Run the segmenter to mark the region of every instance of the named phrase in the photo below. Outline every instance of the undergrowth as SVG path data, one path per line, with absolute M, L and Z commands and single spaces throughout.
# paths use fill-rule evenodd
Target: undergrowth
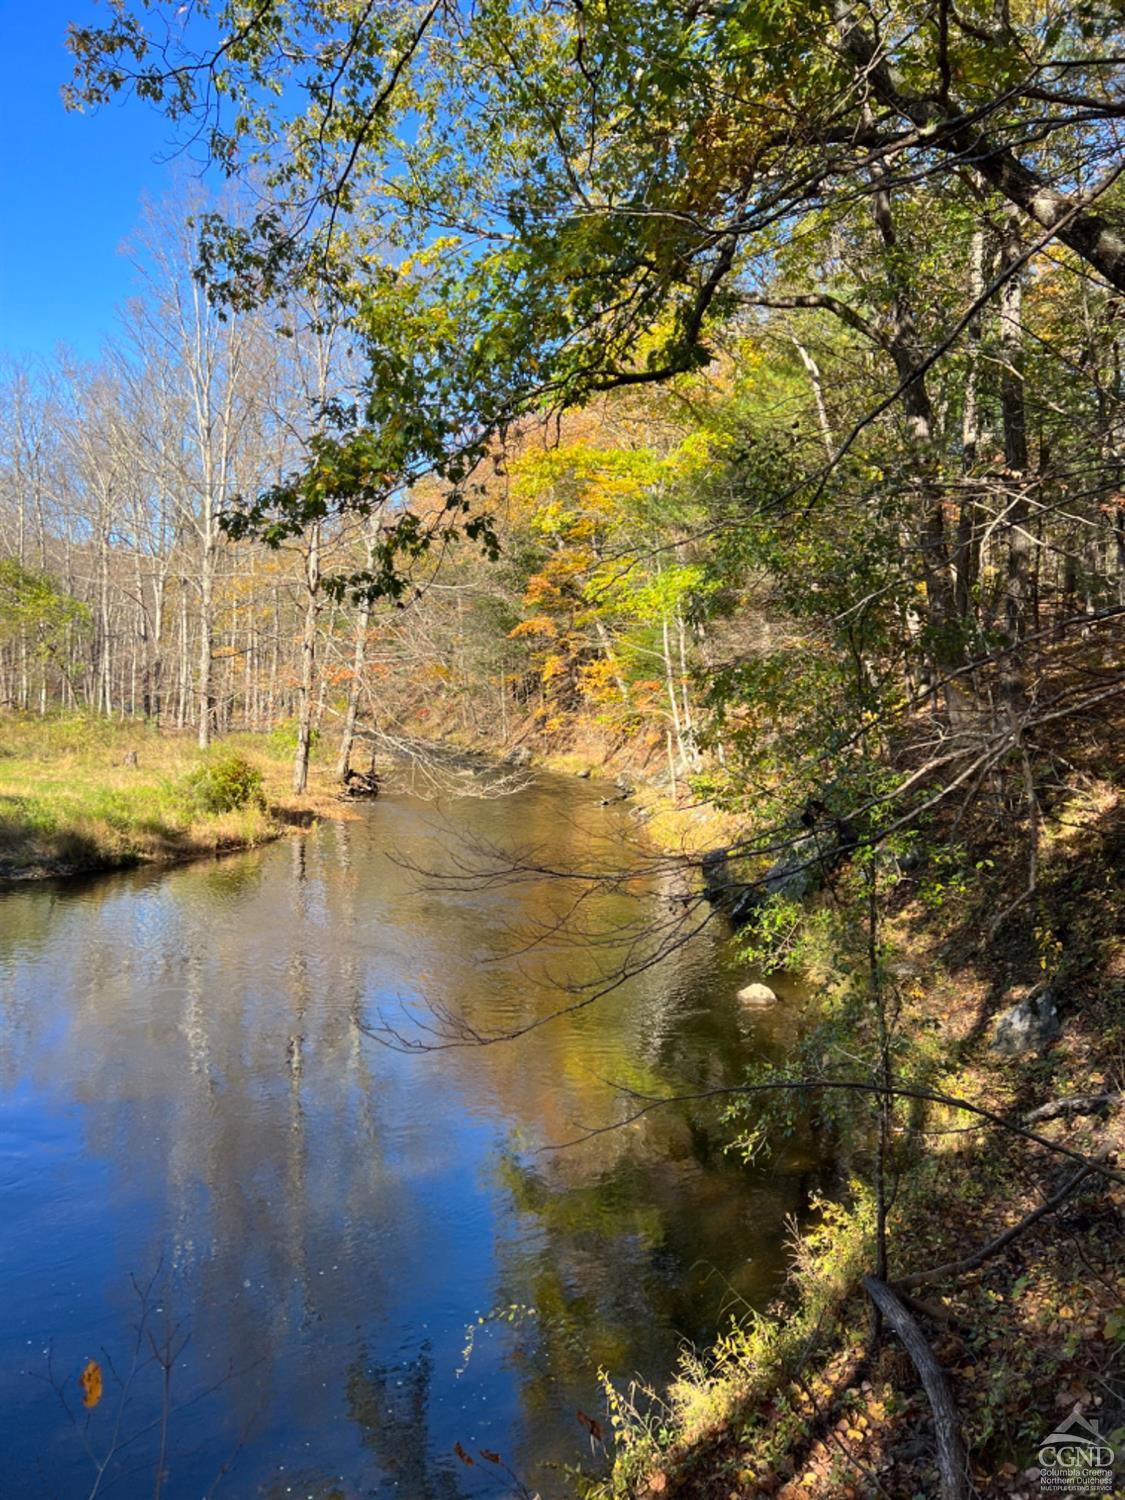
M 866 1097 L 816 1090 L 742 1096 L 731 1110 L 735 1146 L 764 1166 L 781 1138 L 796 1127 L 832 1140 L 840 1179 L 830 1199 L 817 1202 L 813 1228 L 793 1237 L 791 1277 L 778 1304 L 731 1324 L 707 1351 L 687 1351 L 668 1390 L 607 1383 L 607 1404 L 616 1444 L 612 1476 L 585 1488 L 599 1500 L 677 1496 L 687 1500 L 884 1496 L 897 1500 L 938 1494 L 932 1415 L 912 1364 L 893 1338 L 873 1338 L 873 1313 L 861 1285 L 876 1263 L 873 1188 L 876 1109 Z M 997 818 L 943 842 L 939 826 L 905 867 L 884 863 L 878 966 L 893 1024 L 890 1047 L 896 1081 L 983 1107 L 1016 1122 L 1045 1102 L 1095 1093 L 1119 1098 L 1125 1079 L 1125 951 L 1121 929 L 1125 876 L 1125 810 L 1113 781 L 1088 778 L 1060 797 L 1041 827 L 1038 889 L 1019 901 L 1025 879 L 1021 843 Z M 1077 1407 L 1120 1450 L 1125 1444 L 1122 1362 L 1125 1357 L 1125 1281 L 1120 1258 L 1121 1189 L 1094 1174 L 1065 1203 L 971 1271 L 941 1276 L 917 1295 L 914 1313 L 951 1382 L 978 1495 L 1030 1500 L 1039 1493 L 1036 1454 L 1043 1437 Z M 1074 1172 L 1074 1161 L 951 1106 L 903 1099 L 895 1106 L 885 1159 L 888 1178 L 888 1281 L 965 1258 L 1031 1213 Z M 800 966 L 816 995 L 784 1074 L 807 1078 L 871 1075 L 879 1060 L 856 896 L 862 882 L 854 862 L 812 906 L 774 900 L 740 942 L 748 961 Z M 1059 1039 L 1015 1058 L 990 1047 L 997 1016 L 1043 985 L 1051 988 L 1063 1020 Z M 1113 1156 L 1123 1148 L 1120 1105 L 1051 1119 L 1035 1133 L 1084 1157 Z M 764 1068 L 752 1071 L 747 1083 L 769 1080 Z

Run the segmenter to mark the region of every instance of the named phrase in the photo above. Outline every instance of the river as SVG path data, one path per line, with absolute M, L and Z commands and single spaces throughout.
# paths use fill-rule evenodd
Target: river
M 553 984 L 588 979 L 607 954 L 553 932 L 575 893 L 554 879 L 433 890 L 417 869 L 453 868 L 460 838 L 537 848 L 553 864 L 625 847 L 631 820 L 585 784 L 547 777 L 509 798 L 452 802 L 443 812 L 407 796 L 386 797 L 359 818 L 218 861 L 7 889 L 0 897 L 0 1440 L 3 1496 L 88 1497 L 107 1454 L 98 1496 L 151 1496 L 163 1431 L 166 1498 L 290 1496 L 463 1500 L 511 1493 L 487 1448 L 546 1498 L 570 1492 L 563 1466 L 605 1464 L 578 1412 L 605 1419 L 597 1372 L 662 1382 L 686 1339 L 706 1342 L 737 1308 L 764 1305 L 782 1275 L 787 1216 L 801 1211 L 813 1183 L 812 1164 L 795 1151 L 762 1170 L 724 1153 L 717 1109 L 677 1106 L 557 1152 L 542 1150 L 615 1119 L 623 1106 L 610 1081 L 656 1093 L 734 1082 L 753 1056 L 784 1051 L 795 1024 L 795 999 L 764 1013 L 744 1010 L 735 993 L 745 979 L 717 928 L 597 1002 L 509 1043 L 405 1055 L 371 1038 L 370 1025 L 425 996 L 493 1029 L 526 1021 L 567 999 Z M 670 906 L 666 890 L 600 894 L 579 904 L 582 932 L 596 937 Z M 105 1392 L 87 1412 L 77 1377 L 95 1359 Z

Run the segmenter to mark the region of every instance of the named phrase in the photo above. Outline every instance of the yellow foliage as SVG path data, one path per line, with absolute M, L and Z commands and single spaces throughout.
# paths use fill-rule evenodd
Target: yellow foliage
M 621 696 L 617 681 L 618 672 L 614 663 L 606 658 L 601 658 L 584 666 L 579 675 L 579 686 L 584 695 L 595 702 L 603 703 L 618 700 Z
M 557 636 L 557 629 L 553 621 L 545 616 L 536 616 L 521 622 L 508 633 L 510 639 L 517 639 L 530 636 L 543 636 L 553 638 Z

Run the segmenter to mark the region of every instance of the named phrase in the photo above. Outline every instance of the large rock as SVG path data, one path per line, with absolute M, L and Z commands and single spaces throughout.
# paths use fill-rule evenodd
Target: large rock
M 705 853 L 701 860 L 704 896 L 708 903 L 724 914 L 733 926 L 737 927 L 745 923 L 764 898 L 760 885 L 749 885 L 736 873 L 728 849 L 717 849 Z
M 777 1003 L 779 997 L 770 987 L 762 983 L 752 983 L 739 990 L 737 997 L 741 1003 L 752 1006 L 765 1006 Z
M 532 752 L 528 747 L 520 745 L 514 748 L 503 757 L 503 764 L 518 767 L 525 767 L 531 764 L 532 758 Z
M 758 907 L 767 899 L 774 896 L 800 902 L 816 894 L 856 846 L 857 836 L 852 825 L 842 818 L 824 820 L 813 832 L 794 832 L 791 844 L 763 875 L 752 881 L 740 877 L 738 856 L 727 849 L 711 850 L 701 857 L 704 897 L 737 927 L 749 921 Z
M 725 907 L 732 892 L 737 892 L 741 887 L 731 867 L 729 850 L 721 848 L 705 852 L 701 857 L 700 866 L 702 875 L 704 895 L 708 901 L 721 908 Z
M 1041 993 L 1029 995 L 1000 1016 L 996 1024 L 991 1043 L 992 1049 L 1004 1055 L 1017 1055 L 1033 1051 L 1039 1051 L 1060 1034 L 1060 1024 L 1055 999 L 1051 989 L 1045 989 Z
M 828 857 L 822 854 L 813 838 L 807 837 L 796 841 L 790 850 L 768 870 L 763 883 L 766 896 L 780 896 L 793 901 L 801 901 L 818 890 L 823 884 L 830 867 Z

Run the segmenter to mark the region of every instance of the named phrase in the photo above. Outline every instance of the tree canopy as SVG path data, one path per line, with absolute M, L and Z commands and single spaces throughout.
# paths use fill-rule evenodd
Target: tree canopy
M 462 529 L 493 546 L 487 510 L 469 513 L 473 471 L 501 434 L 526 414 L 576 405 L 607 389 L 662 382 L 715 361 L 732 323 L 761 305 L 824 310 L 888 357 L 887 402 L 903 401 L 925 444 L 924 371 L 962 343 L 973 312 L 1042 247 L 1114 294 L 1125 289 L 1119 153 L 1121 20 L 1111 7 L 1047 3 L 850 5 L 847 0 L 667 5 L 635 0 L 410 5 L 397 0 L 280 0 L 180 6 L 118 1 L 105 28 L 72 28 L 73 104 L 96 105 L 127 88 L 168 112 L 192 148 L 251 184 L 257 207 L 244 223 L 203 218 L 200 271 L 215 298 L 235 309 L 310 283 L 340 308 L 366 357 L 355 403 L 339 404 L 306 472 L 247 502 L 236 525 L 270 538 L 292 533 L 332 506 L 377 509 L 423 472 L 438 472 L 452 488 L 441 531 Z M 986 285 L 964 288 L 923 323 L 901 294 L 910 249 L 885 206 L 893 197 L 953 254 L 966 255 L 972 203 L 1011 207 L 1021 244 Z M 432 533 L 398 503 L 373 575 L 378 589 L 395 589 L 398 557 L 424 547 Z M 879 268 L 857 267 L 859 244 L 878 235 Z M 801 504 L 820 494 L 824 476 L 801 476 Z M 833 468 L 852 444 L 846 435 L 826 458 Z

